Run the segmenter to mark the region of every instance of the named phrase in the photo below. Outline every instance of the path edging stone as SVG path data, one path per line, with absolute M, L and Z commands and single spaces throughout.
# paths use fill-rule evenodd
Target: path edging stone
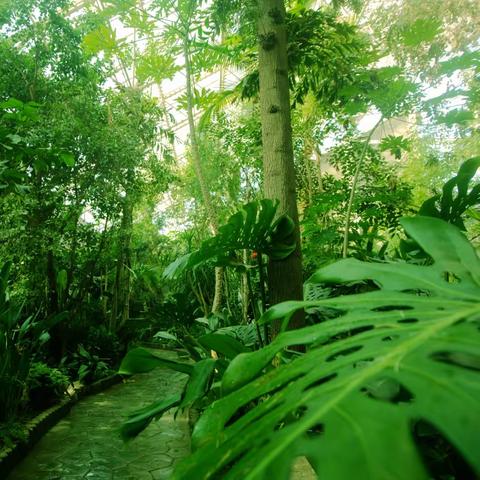
M 0 450 L 0 479 L 6 478 L 16 465 L 22 461 L 32 449 L 39 440 L 54 426 L 69 413 L 71 409 L 78 401 L 87 396 L 98 393 L 122 381 L 123 376 L 115 374 L 78 389 L 73 396 L 42 412 L 25 424 L 27 440 L 23 441 L 18 441 L 11 447 Z

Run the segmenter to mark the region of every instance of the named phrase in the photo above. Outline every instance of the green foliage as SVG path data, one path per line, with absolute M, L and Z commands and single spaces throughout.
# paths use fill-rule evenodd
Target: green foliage
M 462 230 L 466 230 L 463 218 L 466 211 L 471 208 L 479 205 L 480 201 L 480 186 L 477 182 L 473 182 L 478 169 L 480 166 L 480 157 L 474 157 L 464 162 L 456 175 L 445 183 L 442 189 L 442 193 L 435 195 L 424 202 L 419 210 L 419 214 L 439 218 L 455 225 Z
M 234 265 L 235 261 L 230 260 L 231 253 L 236 250 L 246 249 L 265 254 L 275 259 L 287 258 L 295 249 L 295 243 L 292 237 L 294 228 L 291 219 L 286 215 L 281 215 L 276 219 L 277 204 L 268 199 L 264 199 L 259 202 L 251 202 L 243 206 L 241 210 L 230 217 L 226 224 L 219 228 L 219 232 L 216 236 L 203 242 L 199 250 L 180 257 L 165 269 L 164 277 L 172 279 L 178 277 L 183 271 L 197 267 L 208 261 L 221 265 Z
M 124 375 L 131 375 L 137 373 L 146 373 L 158 367 L 163 366 L 187 374 L 191 374 L 193 368 L 192 365 L 175 362 L 161 357 L 143 348 L 138 347 L 129 351 L 123 360 L 119 368 L 118 373 Z
M 295 311 L 307 307 L 327 307 L 337 311 L 336 317 L 314 326 L 282 333 L 268 346 L 256 352 L 241 354 L 234 359 L 223 376 L 222 385 L 224 397 L 210 406 L 197 423 L 193 435 L 194 453 L 177 466 L 173 478 L 213 478 L 221 474 L 223 478 L 287 478 L 293 459 L 305 454 L 320 477 L 350 478 L 353 468 L 358 478 L 429 478 L 414 440 L 412 428 L 420 420 L 433 425 L 464 457 L 476 474 L 480 474 L 480 465 L 476 446 L 480 441 L 477 426 L 480 409 L 478 377 L 480 262 L 474 250 L 458 229 L 437 219 L 425 217 L 403 219 L 404 228 L 434 260 L 433 266 L 419 266 L 400 263 L 364 263 L 348 258 L 319 271 L 308 281 L 318 284 L 373 281 L 379 290 L 360 294 L 300 302 L 286 302 L 273 307 L 263 315 L 263 323 L 283 318 L 284 328 Z M 307 353 L 276 368 L 269 366 L 272 359 L 287 347 L 300 344 L 307 345 Z M 238 415 L 251 401 L 256 404 L 245 413 Z M 342 451 L 342 461 L 338 461 L 339 447 Z
M 99 356 L 91 353 L 84 348 L 83 345 L 79 345 L 78 349 L 78 353 L 74 355 L 77 364 L 79 364 L 77 373 L 78 379 L 86 385 L 106 377 L 114 372 L 113 371 L 106 362 L 102 360 Z
M 178 340 L 189 353 L 195 362 L 195 364 L 178 362 L 168 359 L 142 348 L 134 348 L 127 353 L 120 366 L 119 373 L 125 375 L 148 372 L 158 367 L 164 367 L 174 371 L 188 375 L 188 380 L 183 390 L 182 394 L 158 401 L 140 410 L 130 413 L 127 421 L 122 424 L 121 435 L 124 440 L 129 440 L 136 437 L 150 424 L 153 419 L 159 419 L 167 411 L 174 407 L 178 407 L 177 411 L 204 403 L 210 403 L 217 398 L 219 394 L 218 387 L 213 388 L 220 380 L 229 362 L 239 354 L 250 351 L 240 340 L 249 338 L 237 333 L 237 338 L 226 327 L 199 337 L 198 339 L 185 335 L 182 341 Z M 176 337 L 160 332 L 163 338 L 171 339 Z M 210 354 L 213 349 L 217 353 L 217 359 L 211 358 Z
M 45 408 L 63 397 L 70 382 L 69 379 L 63 372 L 56 368 L 52 368 L 42 362 L 35 362 L 31 364 L 26 381 L 28 394 L 31 406 L 36 410 Z
M 64 319 L 65 315 L 58 315 L 40 322 L 32 317 L 25 318 L 23 312 L 23 305 L 16 302 L 11 298 L 8 283 L 11 264 L 7 263 L 0 268 L 0 356 L 1 360 L 0 365 L 0 422 L 12 420 L 18 412 L 21 406 L 21 401 L 29 373 L 32 358 L 38 351 L 50 338 L 48 330 Z
M 404 44 L 409 47 L 417 46 L 424 42 L 431 42 L 437 35 L 441 29 L 441 22 L 437 19 L 433 18 L 427 19 L 420 19 L 422 18 L 416 20 L 412 23 L 405 26 L 399 32 Z
M 411 148 L 410 141 L 406 138 L 402 136 L 396 136 L 390 135 L 383 138 L 380 143 L 379 148 L 382 151 L 389 151 L 398 161 L 402 156 L 402 152 L 408 152 Z

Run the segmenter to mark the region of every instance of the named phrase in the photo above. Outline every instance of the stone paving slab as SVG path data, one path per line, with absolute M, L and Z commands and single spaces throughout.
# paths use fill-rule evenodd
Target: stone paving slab
M 187 419 L 179 415 L 175 421 L 172 412 L 153 423 L 137 439 L 125 444 L 119 437 L 119 428 L 123 418 L 128 413 L 163 397 L 169 397 L 182 389 L 187 379 L 187 375 L 160 368 L 146 374 L 136 375 L 125 382 L 114 386 L 103 392 L 83 399 L 72 408 L 71 412 L 44 436 L 9 476 L 7 480 L 165 480 L 169 478 L 176 462 L 190 453 L 190 439 Z M 162 352 L 157 353 L 172 359 L 177 359 L 175 352 Z

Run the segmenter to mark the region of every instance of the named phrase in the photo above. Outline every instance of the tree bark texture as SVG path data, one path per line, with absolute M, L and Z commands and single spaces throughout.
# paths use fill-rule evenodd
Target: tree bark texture
M 281 261 L 270 260 L 268 267 L 269 302 L 271 305 L 288 300 L 299 300 L 303 298 L 302 262 L 298 213 L 296 198 L 295 172 L 293 155 L 288 76 L 287 43 L 287 34 L 285 20 L 285 6 L 283 0 L 259 0 L 258 25 L 259 57 L 260 103 L 263 149 L 264 197 L 279 200 L 279 214 L 288 214 L 296 224 L 295 237 L 297 244 L 296 251 L 286 259 Z M 303 324 L 303 315 L 298 315 L 290 322 L 290 328 L 297 328 Z M 274 324 L 272 333 L 274 337 L 278 333 L 279 324 Z

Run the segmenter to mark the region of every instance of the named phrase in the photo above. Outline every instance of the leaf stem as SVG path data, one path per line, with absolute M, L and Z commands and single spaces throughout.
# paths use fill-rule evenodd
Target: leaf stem
M 342 257 L 346 258 L 348 254 L 349 228 L 350 229 L 351 218 L 353 202 L 355 197 L 356 189 L 361 169 L 366 153 L 368 147 L 373 134 L 384 119 L 384 115 L 382 115 L 369 133 L 365 140 L 363 148 L 355 170 L 351 189 L 347 206 L 347 210 L 345 222 L 344 227 L 343 250 Z

